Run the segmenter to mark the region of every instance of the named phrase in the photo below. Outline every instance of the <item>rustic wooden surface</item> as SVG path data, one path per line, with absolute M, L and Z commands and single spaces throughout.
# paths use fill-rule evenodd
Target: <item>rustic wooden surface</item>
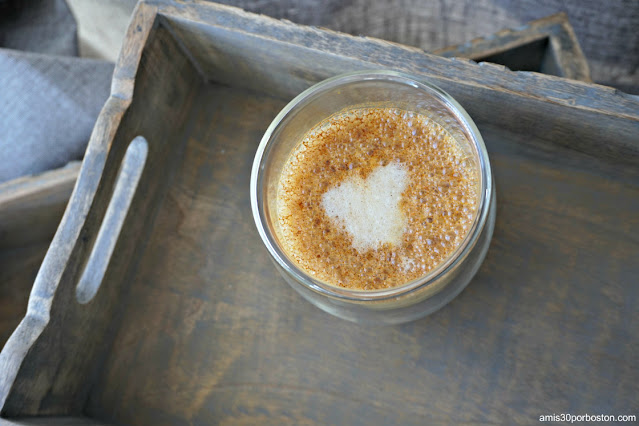
M 566 143 L 576 150 L 630 166 L 635 171 L 639 155 L 637 140 L 637 99 L 611 88 L 578 82 L 527 72 L 509 72 L 505 67 L 488 63 L 475 64 L 463 59 L 452 60 L 425 54 L 419 50 L 376 39 L 346 37 L 342 34 L 305 27 L 301 30 L 297 26 L 267 19 L 255 20 L 254 15 L 237 11 L 223 14 L 213 7 L 191 7 L 169 3 L 162 10 L 173 17 L 167 24 L 186 47 L 196 67 L 207 80 L 264 92 L 289 99 L 313 83 L 341 72 L 365 69 L 385 68 L 398 69 L 421 76 L 438 85 L 463 104 L 475 121 L 498 123 L 502 128 L 517 132 L 528 132 L 532 138 L 548 141 L 551 145 Z M 615 144 L 602 145 L 601 141 L 607 139 L 611 128 L 616 130 Z M 199 19 L 209 25 L 193 25 Z
M 454 302 L 432 317 L 399 327 L 367 328 L 332 318 L 301 299 L 278 276 L 254 229 L 246 189 L 257 140 L 283 103 L 251 93 L 211 85 L 201 91 L 183 159 L 160 212 L 130 294 L 131 303 L 86 410 L 94 416 L 128 424 L 224 423 L 371 424 L 532 423 L 542 414 L 566 411 L 629 412 L 636 410 L 637 374 L 634 362 L 639 351 L 639 340 L 632 327 L 639 319 L 636 284 L 638 241 L 639 188 L 637 180 L 607 178 L 597 162 L 581 157 L 576 165 L 553 160 L 573 154 L 560 149 L 544 152 L 528 149 L 524 137 L 482 126 L 496 174 L 499 208 L 494 240 L 480 274 Z
M 630 93 L 639 94 L 639 70 L 636 66 L 639 56 L 639 3 L 631 0 L 622 0 L 605 3 L 593 0 L 441 0 L 437 1 L 423 0 L 221 0 L 217 2 L 241 7 L 253 12 L 290 20 L 296 23 L 324 27 L 356 35 L 370 36 L 418 47 L 431 52 L 452 45 L 463 43 L 478 37 L 488 37 L 496 31 L 505 28 L 517 29 L 529 22 L 556 13 L 566 13 L 592 67 L 593 77 L 596 82 L 613 86 Z M 78 22 L 81 53 L 115 61 L 132 11 L 136 0 L 117 0 L 106 2 L 98 0 L 67 0 Z
M 65 167 L 35 176 L 29 176 L 0 184 L 0 349 L 25 315 L 28 298 L 35 277 L 66 206 L 80 167 L 80 163 L 73 163 Z
M 531 22 L 517 30 L 505 29 L 486 37 L 477 38 L 465 43 L 436 50 L 432 53 L 447 57 L 461 57 L 471 59 L 478 62 L 486 61 L 504 65 L 512 70 L 521 71 L 534 71 L 587 82 L 591 82 L 589 67 L 578 41 L 565 13 L 559 13 Z
M 37 175 L 20 178 L 0 184 L 0 250 L 27 245 L 30 243 L 43 241 L 51 238 L 55 232 L 76 180 L 81 163 L 76 162 L 69 164 L 65 167 Z
M 126 294 L 130 260 L 135 257 L 136 247 L 126 241 L 144 241 L 147 227 L 152 221 L 152 205 L 158 205 L 170 174 L 167 161 L 173 158 L 176 147 L 170 142 L 184 129 L 182 125 L 190 110 L 190 97 L 195 87 L 188 86 L 197 75 L 166 30 L 155 31 L 156 7 L 143 4 L 138 7 L 136 16 L 128 31 L 129 44 L 124 46 L 120 60 L 115 70 L 111 96 L 107 101 L 96 123 L 80 172 L 77 185 L 70 200 L 74 212 L 64 215 L 49 250 L 36 277 L 28 307 L 28 314 L 7 342 L 0 355 L 0 405 L 4 416 L 55 415 L 76 415 L 81 413 L 98 363 L 106 356 L 110 334 L 117 325 L 118 310 L 122 308 L 121 297 Z M 118 284 L 101 287 L 98 293 L 102 296 L 81 307 L 75 299 L 75 287 L 79 279 L 106 209 L 121 160 L 130 141 L 141 133 L 146 136 L 152 149 L 147 160 L 147 167 L 157 172 L 141 177 L 145 181 L 141 194 L 133 200 L 132 210 L 143 214 L 131 214 L 116 248 L 106 280 Z M 138 71 L 148 77 L 136 85 L 138 97 L 133 101 L 133 82 Z M 172 119 L 159 121 L 147 113 L 150 104 L 154 113 Z M 142 56 L 142 49 L 148 37 L 153 39 L 149 50 Z M 82 327 L 66 327 L 71 324 L 82 324 Z M 21 380 L 13 382 L 19 372 Z
M 117 424 L 369 424 L 536 423 L 541 413 L 637 413 L 639 335 L 635 332 L 639 319 L 636 257 L 639 252 L 639 143 L 639 102 L 604 87 L 431 56 L 397 45 L 300 27 L 212 5 L 190 2 L 173 6 L 161 2 L 159 20 L 153 6 L 142 4 L 129 29 L 129 39 L 114 76 L 113 95 L 99 119 L 71 203 L 76 215 L 66 215 L 49 253 L 35 286 L 39 304 L 30 302 L 36 333 L 28 320 L 0 354 L 0 369 L 16 372 L 17 381 L 0 378 L 0 403 L 3 415 L 83 415 Z M 279 278 L 253 225 L 247 186 L 254 152 L 265 128 L 291 96 L 316 80 L 346 70 L 392 66 L 439 83 L 468 109 L 484 135 L 495 173 L 499 201 L 495 234 L 485 263 L 469 287 L 449 305 L 429 318 L 401 326 L 374 328 L 360 326 L 335 319 L 306 303 Z M 74 301 L 75 285 L 109 199 L 112 182 L 127 144 L 139 133 L 149 139 L 149 160 L 132 207 L 103 285 L 90 303 L 82 307 Z
M 420 0 L 219 0 L 223 3 L 239 6 L 249 11 L 286 19 L 302 24 L 325 27 L 355 35 L 371 36 L 433 51 L 481 37 L 486 37 L 504 28 L 517 29 L 531 21 L 561 12 L 566 13 L 589 62 L 593 80 L 602 84 L 612 85 L 630 93 L 639 94 L 639 70 L 636 65 L 639 57 L 639 4 L 634 1 L 616 1 L 604 3 L 592 0 L 442 0 L 438 1 Z

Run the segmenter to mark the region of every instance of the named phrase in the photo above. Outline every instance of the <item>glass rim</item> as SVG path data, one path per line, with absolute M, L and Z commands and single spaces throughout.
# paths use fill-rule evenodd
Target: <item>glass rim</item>
M 379 301 L 401 297 L 425 288 L 436 282 L 465 259 L 476 243 L 487 221 L 493 189 L 493 176 L 488 156 L 483 139 L 475 124 L 463 107 L 451 96 L 437 86 L 420 78 L 404 73 L 388 70 L 368 70 L 341 74 L 316 83 L 302 92 L 292 100 L 278 113 L 265 132 L 258 147 L 253 164 L 250 183 L 250 195 L 252 212 L 260 237 L 277 264 L 290 274 L 301 284 L 316 292 L 326 296 L 353 302 Z M 267 226 L 262 192 L 257 190 L 262 187 L 264 163 L 275 132 L 286 118 L 297 109 L 302 108 L 317 94 L 356 82 L 377 80 L 403 84 L 425 92 L 447 105 L 449 109 L 471 137 L 471 143 L 477 151 L 480 170 L 481 186 L 478 209 L 471 228 L 459 246 L 440 264 L 426 274 L 398 286 L 375 290 L 350 289 L 329 284 L 310 275 L 292 262 L 276 241 Z

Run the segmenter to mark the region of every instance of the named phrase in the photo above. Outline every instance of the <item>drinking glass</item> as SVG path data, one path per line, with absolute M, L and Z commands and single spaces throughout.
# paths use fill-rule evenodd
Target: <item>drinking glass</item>
M 288 284 L 310 302 L 327 312 L 343 319 L 366 324 L 395 324 L 410 321 L 432 313 L 446 304 L 462 291 L 474 276 L 485 257 L 492 236 L 495 219 L 495 192 L 490 163 L 482 137 L 469 115 L 452 97 L 439 88 L 419 78 L 392 71 L 381 70 L 350 73 L 327 79 L 311 87 L 292 100 L 276 117 L 266 131 L 258 148 L 253 166 L 250 187 L 251 207 L 258 231 L 277 268 Z M 350 109 L 365 107 L 393 108 L 425 115 L 446 129 L 457 142 L 479 171 L 480 198 L 475 219 L 464 240 L 446 260 L 421 277 L 392 288 L 376 290 L 357 290 L 335 286 L 311 276 L 296 264 L 283 248 L 283 236 L 278 219 L 277 194 L 280 175 L 291 154 L 308 131 L 334 114 Z

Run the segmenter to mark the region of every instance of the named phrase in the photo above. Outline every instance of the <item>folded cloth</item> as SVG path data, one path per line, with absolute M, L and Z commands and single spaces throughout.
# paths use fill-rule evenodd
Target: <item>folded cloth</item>
M 108 62 L 74 57 L 45 55 L 0 49 L 0 182 L 28 174 L 38 173 L 62 166 L 68 162 L 82 157 L 97 116 L 109 94 L 113 65 Z
M 25 175 L 38 173 L 65 165 L 70 161 L 80 159 L 84 152 L 97 116 L 108 96 L 113 69 L 113 64 L 104 61 L 78 58 L 76 22 L 64 0 L 0 0 L 0 48 L 0 86 L 0 182 Z

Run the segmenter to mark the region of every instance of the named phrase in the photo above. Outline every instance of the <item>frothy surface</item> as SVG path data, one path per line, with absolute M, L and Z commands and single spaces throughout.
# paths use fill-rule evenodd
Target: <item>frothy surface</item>
M 477 164 L 442 127 L 422 115 L 389 108 L 360 108 L 336 114 L 309 131 L 291 155 L 281 174 L 278 191 L 278 218 L 285 252 L 306 272 L 332 285 L 367 290 L 393 287 L 423 276 L 446 260 L 464 240 L 477 214 L 480 176 Z
M 404 166 L 397 163 L 392 163 L 374 170 L 366 180 L 356 175 L 348 178 L 343 182 L 325 192 L 322 197 L 322 206 L 335 225 L 345 229 L 352 239 L 352 245 L 360 252 L 364 252 L 369 249 L 375 249 L 386 243 L 398 245 L 406 227 L 406 220 L 399 204 L 402 193 L 407 183 L 407 173 Z

